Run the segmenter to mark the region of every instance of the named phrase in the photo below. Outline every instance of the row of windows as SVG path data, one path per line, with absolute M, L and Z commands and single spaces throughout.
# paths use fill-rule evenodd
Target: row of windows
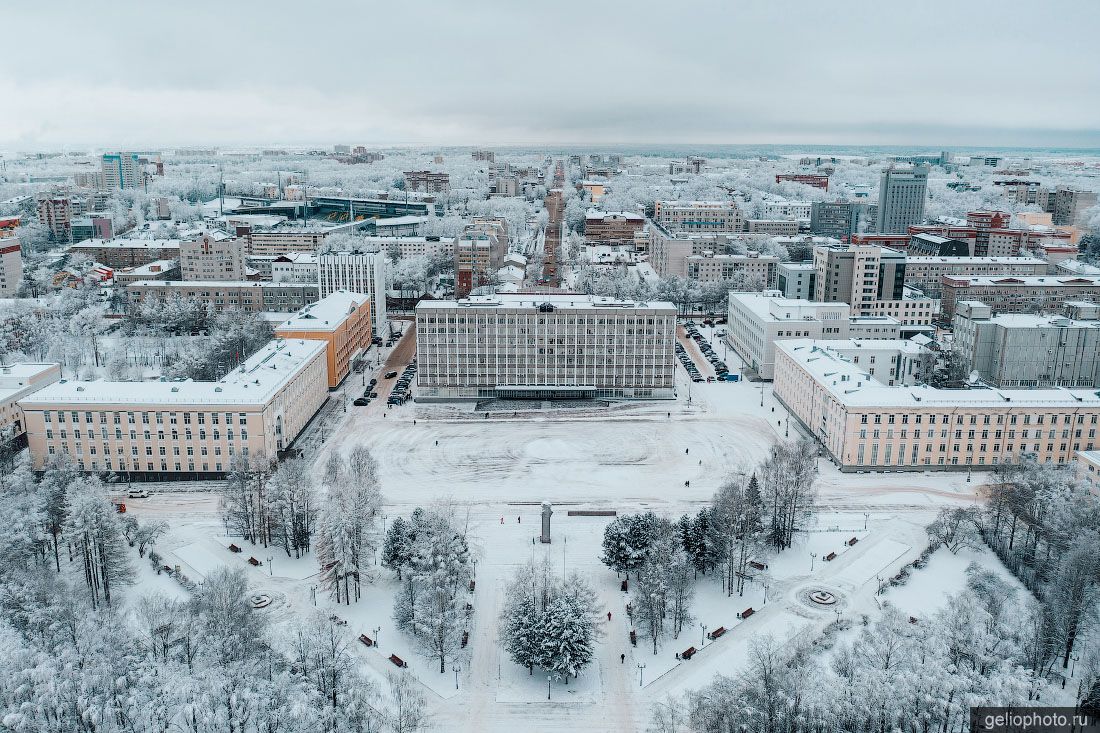
M 47 447 L 48 453 L 52 455 L 58 452 L 69 453 L 76 455 L 83 455 L 83 445 L 80 443 L 56 445 L 51 443 Z M 168 455 L 167 449 L 164 445 L 157 448 L 157 455 L 163 457 Z M 97 455 L 97 446 L 89 443 L 88 450 L 89 455 Z M 110 446 L 103 444 L 101 453 L 106 456 L 111 455 Z M 144 455 L 150 457 L 154 455 L 152 446 L 145 446 Z M 195 448 L 188 446 L 185 452 L 188 457 L 196 455 Z M 221 446 L 214 446 L 213 455 L 218 456 L 222 455 L 223 451 Z M 205 456 L 210 455 L 207 447 L 201 446 L 198 455 Z M 137 457 L 140 452 L 137 446 L 131 446 L 130 454 Z M 172 456 L 180 456 L 182 450 L 178 447 L 173 447 Z M 123 446 L 117 446 L 115 452 L 121 457 L 125 452 Z M 233 456 L 235 452 L 234 446 L 230 446 L 225 450 L 229 456 Z M 248 455 L 248 446 L 241 448 L 243 455 Z
M 242 428 L 239 435 L 243 441 L 248 439 L 248 429 Z M 72 431 L 72 438 L 81 439 L 81 431 L 78 427 Z M 226 439 L 230 442 L 234 441 L 234 432 L 231 428 L 226 433 Z M 115 439 L 119 440 L 123 439 L 123 430 L 115 429 L 114 433 Z M 67 429 L 61 428 L 58 436 L 63 440 L 68 437 Z M 95 438 L 95 430 L 90 428 L 85 431 L 85 435 L 89 438 Z M 220 440 L 221 435 L 220 431 L 215 429 L 212 433 L 212 440 Z M 107 427 L 102 427 L 101 432 L 101 439 L 108 440 L 108 435 Z M 179 431 L 171 430 L 170 434 L 171 440 L 179 440 Z M 191 441 L 193 437 L 192 431 L 187 429 L 184 434 L 185 440 Z M 151 431 L 145 430 L 142 434 L 144 440 L 150 440 L 152 435 Z M 54 429 L 46 429 L 46 436 L 48 440 L 54 437 Z M 206 430 L 200 430 L 198 436 L 200 440 L 206 440 L 207 434 Z M 128 432 L 129 440 L 136 440 L 137 432 L 132 430 Z M 162 431 L 157 431 L 156 436 L 158 440 L 164 440 L 166 433 Z
M 84 422 L 91 424 L 95 421 L 93 416 L 98 415 L 98 423 L 103 424 L 108 424 L 108 414 L 112 423 L 116 425 L 121 424 L 124 414 L 128 424 L 134 424 L 139 418 L 142 424 L 149 424 L 152 418 L 158 425 L 163 423 L 164 415 L 168 416 L 169 424 L 176 425 L 178 416 L 182 416 L 183 424 L 187 425 L 192 423 L 192 412 L 160 412 L 101 412 L 83 411 Z M 210 413 L 199 412 L 194 413 L 197 424 L 202 425 L 206 423 L 207 414 L 209 414 L 211 424 L 218 425 L 223 415 L 225 424 L 229 425 L 234 423 L 234 413 L 229 412 L 221 413 Z M 56 422 L 65 423 L 68 415 L 72 423 L 79 423 L 81 411 L 72 411 L 56 410 Z M 54 422 L 55 411 L 43 410 L 43 416 L 44 422 L 49 423 Z M 246 424 L 247 413 L 237 413 L 238 422 L 242 425 Z
M 876 414 L 872 415 L 860 414 L 860 424 L 868 425 L 869 417 L 873 419 L 873 424 L 882 424 L 882 414 Z M 1068 425 L 1073 423 L 1074 415 L 1064 414 L 1062 423 Z M 983 425 L 988 425 L 992 423 L 992 415 L 981 415 Z M 910 414 L 901 414 L 899 424 L 909 424 Z M 969 415 L 968 425 L 977 425 L 979 415 Z M 1022 424 L 1027 425 L 1032 423 L 1032 414 L 1024 414 Z M 1050 424 L 1055 425 L 1059 423 L 1059 414 L 1050 414 Z M 1013 425 L 1018 424 L 1018 415 L 1010 414 L 1008 424 Z M 945 414 L 940 417 L 940 424 L 950 424 L 950 415 Z M 1042 425 L 1047 416 L 1040 413 L 1035 420 L 1035 424 Z M 1076 414 L 1076 424 L 1085 424 L 1085 415 Z M 915 424 L 920 424 L 925 416 L 921 414 L 913 415 Z M 996 424 L 1004 424 L 1005 414 L 997 414 L 996 419 Z M 887 424 L 895 424 L 895 414 L 887 414 Z M 1098 416 L 1094 414 L 1090 416 L 1089 424 L 1096 425 L 1098 421 Z M 964 415 L 956 415 L 955 424 L 964 424 Z M 927 416 L 929 424 L 935 424 L 937 416 L 933 414 Z

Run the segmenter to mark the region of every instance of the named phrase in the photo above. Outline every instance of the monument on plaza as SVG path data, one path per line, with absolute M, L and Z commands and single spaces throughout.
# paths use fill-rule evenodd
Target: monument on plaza
M 547 501 L 543 501 L 541 507 L 542 532 L 540 538 L 541 543 L 546 544 L 551 543 L 550 530 L 550 518 L 552 513 L 551 503 Z

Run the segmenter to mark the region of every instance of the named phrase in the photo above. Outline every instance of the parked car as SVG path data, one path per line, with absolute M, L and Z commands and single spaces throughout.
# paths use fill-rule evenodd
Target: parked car
M 352 402 L 356 406 L 367 406 L 369 403 L 369 399 L 362 397 L 357 398 Z
M 151 492 L 147 489 L 139 488 L 130 488 L 127 493 L 128 498 L 149 498 Z
M 384 376 L 385 379 L 391 379 L 396 377 L 398 373 L 397 371 L 388 371 Z

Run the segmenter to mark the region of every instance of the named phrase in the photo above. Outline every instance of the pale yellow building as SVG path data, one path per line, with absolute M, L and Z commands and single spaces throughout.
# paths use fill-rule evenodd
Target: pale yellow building
M 827 342 L 800 339 L 776 342 L 774 393 L 796 419 L 806 427 L 841 471 L 955 470 L 988 469 L 1000 463 L 1016 463 L 1026 456 L 1048 464 L 1070 464 L 1078 451 L 1093 451 L 1100 443 L 1096 437 L 1100 415 L 1100 395 L 1094 390 L 1046 389 L 989 389 L 950 390 L 921 386 L 889 386 L 870 375 L 866 364 L 853 362 L 848 356 L 830 350 Z
M 274 460 L 293 442 L 326 401 L 328 380 L 325 340 L 275 339 L 224 377 L 214 382 L 174 381 L 150 382 L 124 382 L 59 380 L 19 400 L 34 468 L 41 469 L 52 455 L 67 454 L 82 471 L 125 473 L 135 480 L 211 479 L 224 477 L 236 455 L 253 462 Z

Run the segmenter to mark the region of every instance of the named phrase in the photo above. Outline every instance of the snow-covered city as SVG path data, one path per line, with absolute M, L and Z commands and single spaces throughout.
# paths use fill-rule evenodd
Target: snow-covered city
M 598 731 L 672 733 L 937 733 L 1100 730 L 1100 139 L 1095 32 L 1100 9 L 1084 2 L 1010 3 L 1012 21 L 937 0 L 920 12 L 876 5 L 845 21 L 819 8 L 639 5 L 628 14 L 566 1 L 559 10 L 481 2 L 385 8 L 326 0 L 309 9 L 274 1 L 261 10 L 200 1 L 177 17 L 156 4 L 11 8 L 0 148 L 0 731 L 24 733 L 356 733 Z M 936 37 L 918 58 L 877 63 L 852 48 L 892 55 L 900 27 L 949 16 L 979 55 Z M 1068 72 L 1058 81 L 992 39 L 1033 38 L 1021 28 L 1060 30 L 1041 50 Z M 1031 97 L 1011 118 L 972 85 L 977 80 Z M 795 45 L 799 36 L 827 38 L 828 65 Z M 692 16 L 697 30 L 658 22 L 657 14 Z M 873 92 L 890 73 L 913 93 Z M 547 61 L 520 61 L 530 47 L 553 47 Z

